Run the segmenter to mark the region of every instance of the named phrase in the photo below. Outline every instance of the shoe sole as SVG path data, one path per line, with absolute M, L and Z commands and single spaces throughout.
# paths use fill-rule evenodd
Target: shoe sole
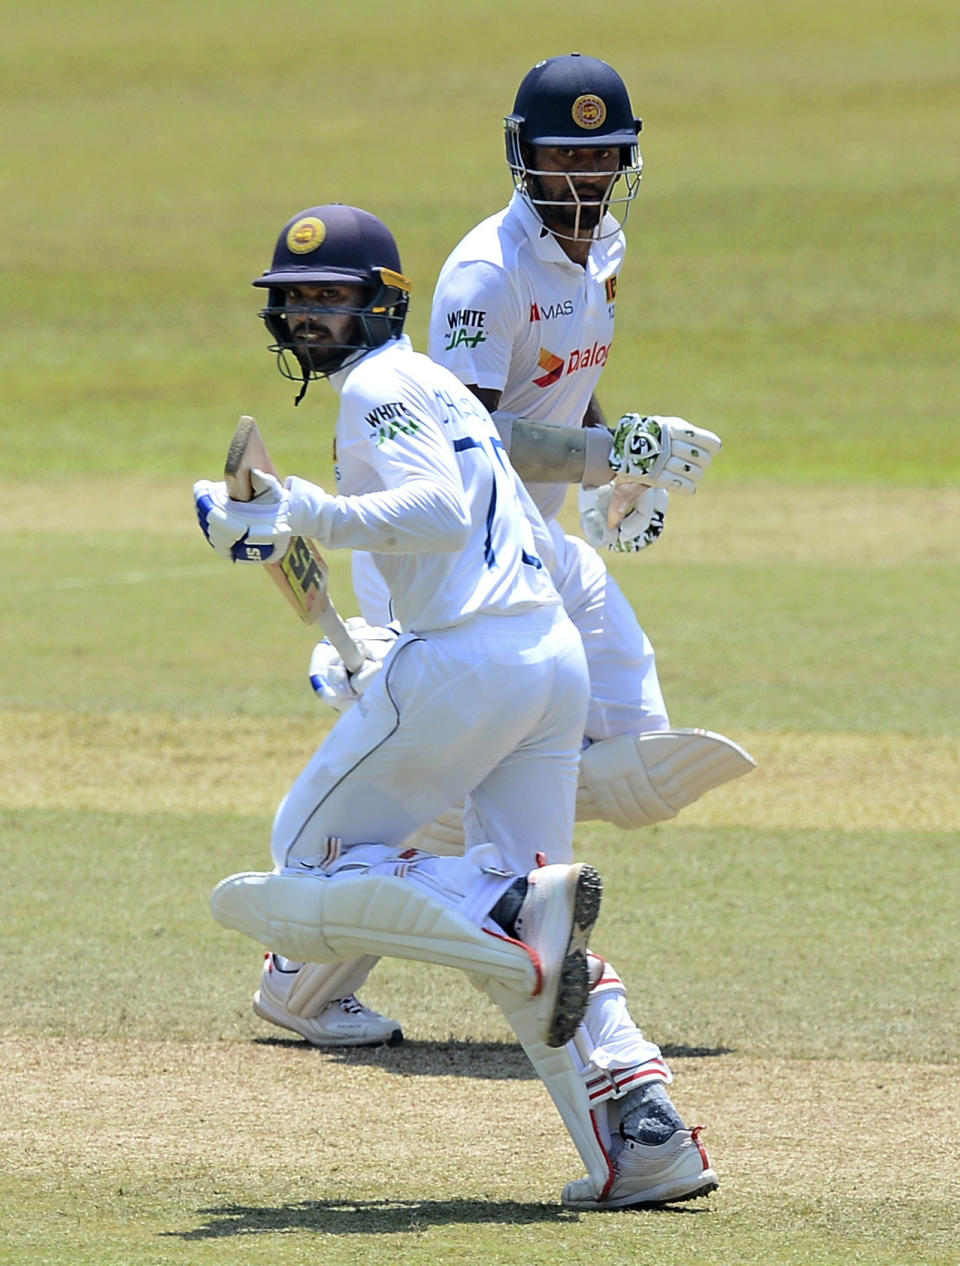
M 587 954 L 588 940 L 599 915 L 602 893 L 602 881 L 598 872 L 589 864 L 580 864 L 573 897 L 572 927 L 559 976 L 556 998 L 546 1040 L 547 1045 L 555 1048 L 564 1046 L 571 1040 L 580 1024 L 587 1006 L 590 988 Z
M 694 1200 L 701 1196 L 707 1196 L 718 1189 L 719 1183 L 716 1176 L 704 1182 L 700 1180 L 690 1191 L 680 1191 L 674 1195 L 624 1195 L 620 1200 L 560 1200 L 565 1209 L 574 1209 L 581 1213 L 603 1213 L 605 1209 L 666 1209 L 672 1204 L 683 1204 L 685 1200 Z
M 717 1177 L 704 1175 L 698 1185 L 689 1191 L 645 1202 L 648 1207 L 662 1207 L 670 1204 L 681 1203 L 699 1197 L 707 1197 L 718 1188 L 719 1184 Z
M 581 1211 L 598 1211 L 622 1209 L 657 1209 L 701 1197 L 706 1197 L 719 1188 L 719 1181 L 713 1169 L 707 1169 L 694 1180 L 671 1189 L 670 1184 L 645 1192 L 633 1193 L 605 1201 L 587 1200 L 569 1200 L 562 1197 L 563 1207 Z
M 683 1202 L 700 1197 L 707 1197 L 718 1188 L 719 1183 L 715 1176 L 704 1179 L 703 1175 L 695 1186 L 688 1190 L 666 1195 L 648 1195 L 638 1199 L 627 1197 L 620 1201 L 616 1201 L 595 1206 L 600 1209 L 607 1208 L 639 1209 L 643 1208 L 656 1209 Z
M 336 1047 L 396 1046 L 403 1042 L 403 1033 L 399 1026 L 393 1028 L 388 1035 L 381 1037 L 341 1037 L 333 1036 L 320 1039 L 316 1034 L 298 1026 L 296 1022 L 298 1017 L 285 1010 L 275 1006 L 258 991 L 253 995 L 253 1010 L 258 1017 L 274 1025 L 295 1033 L 302 1037 L 311 1045 L 319 1048 Z

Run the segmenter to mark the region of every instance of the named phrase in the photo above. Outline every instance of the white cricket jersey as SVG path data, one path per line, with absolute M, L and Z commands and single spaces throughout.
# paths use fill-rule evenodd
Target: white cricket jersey
M 486 409 L 452 374 L 415 351 L 405 335 L 367 354 L 328 379 L 340 395 L 335 464 L 338 497 L 323 512 L 323 539 L 328 545 L 369 551 L 390 590 L 393 612 L 406 632 L 453 627 L 478 614 L 512 614 L 560 601 L 534 544 L 533 524 L 521 505 L 522 488 Z
M 441 270 L 433 300 L 428 354 L 466 384 L 501 391 L 500 410 L 555 425 L 579 427 L 609 354 L 613 338 L 616 286 L 625 251 L 625 238 L 621 231 L 593 243 L 585 268 L 573 262 L 517 192 L 506 209 L 477 225 L 454 249 Z M 531 496 L 548 519 L 563 505 L 568 485 L 527 484 Z M 608 215 L 605 228 L 616 225 Z

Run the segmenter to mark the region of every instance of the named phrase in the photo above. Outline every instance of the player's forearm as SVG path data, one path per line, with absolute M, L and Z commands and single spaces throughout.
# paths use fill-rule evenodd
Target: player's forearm
M 330 548 L 350 548 L 382 553 L 432 553 L 453 552 L 464 548 L 469 538 L 469 519 L 462 498 L 445 484 L 426 480 L 411 480 L 399 487 L 354 496 L 331 496 L 318 489 L 319 496 L 310 497 L 310 485 L 298 489 L 297 531 Z M 304 517 L 308 497 L 309 510 Z
M 584 483 L 590 487 L 610 481 L 611 472 L 608 460 L 612 445 L 612 434 L 603 426 L 592 426 L 580 428 L 562 427 L 497 413 L 493 417 L 515 469 L 524 481 L 539 483 Z
M 584 414 L 581 424 L 583 428 L 605 428 L 607 424 L 605 414 L 595 394 L 592 394 Z

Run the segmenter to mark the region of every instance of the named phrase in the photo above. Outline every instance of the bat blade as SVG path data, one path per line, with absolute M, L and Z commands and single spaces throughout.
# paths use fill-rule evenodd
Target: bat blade
M 364 662 L 364 651 L 351 637 L 329 598 L 327 564 L 315 543 L 303 537 L 295 536 L 281 561 L 265 564 L 266 571 L 304 622 L 319 624 L 339 652 L 348 670 L 352 672 Z M 238 501 L 253 500 L 252 471 L 257 470 L 279 477 L 254 418 L 244 414 L 237 425 L 227 453 L 224 470 L 227 492 L 231 499 Z
M 253 499 L 251 475 L 253 469 L 260 469 L 272 474 L 277 474 L 268 453 L 255 419 L 251 416 L 245 415 L 240 418 L 229 447 L 225 463 L 224 472 L 228 494 L 233 500 L 246 501 Z

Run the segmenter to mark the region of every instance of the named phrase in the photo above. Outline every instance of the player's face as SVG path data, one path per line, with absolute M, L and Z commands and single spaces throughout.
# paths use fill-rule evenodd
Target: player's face
M 354 311 L 363 306 L 364 290 L 361 285 L 324 283 L 305 284 L 284 289 L 284 305 L 286 321 L 298 354 L 306 358 L 315 371 L 324 372 L 333 361 L 342 359 L 344 346 L 357 346 L 358 324 Z
M 620 167 L 620 150 L 616 148 L 531 146 L 528 165 L 536 174 L 531 178 L 530 192 L 547 227 L 573 236 L 590 236 L 602 218 L 605 200 L 610 193 Z

